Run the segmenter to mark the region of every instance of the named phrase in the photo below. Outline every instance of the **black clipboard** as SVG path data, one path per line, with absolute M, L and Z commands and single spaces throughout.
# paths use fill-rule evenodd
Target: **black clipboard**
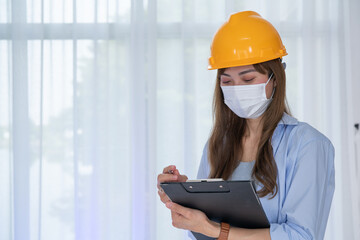
M 270 225 L 256 192 L 253 181 L 226 181 L 210 179 L 205 180 L 200 180 L 184 182 L 175 182 L 161 183 L 160 185 L 168 196 L 172 201 L 186 207 L 200 210 L 204 212 L 210 220 L 218 222 L 227 222 L 232 226 L 251 229 L 264 228 L 269 228 Z M 210 240 L 215 239 L 198 233 L 192 232 L 197 240 Z

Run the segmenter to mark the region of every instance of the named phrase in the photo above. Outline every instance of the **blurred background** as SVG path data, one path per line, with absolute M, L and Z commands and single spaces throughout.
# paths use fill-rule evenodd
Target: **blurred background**
M 131 239 L 138 240 L 187 239 L 186 232 L 172 227 L 170 213 L 157 197 L 156 178 L 165 166 L 174 164 L 190 178 L 195 178 L 202 151 L 212 126 L 211 106 L 216 72 L 206 70 L 212 36 L 232 12 L 247 10 L 257 11 L 277 28 L 289 55 L 285 57 L 287 80 L 287 95 L 292 114 L 301 121 L 306 121 L 330 138 L 336 148 L 336 188 L 326 234 L 326 240 L 360 239 L 360 134 L 358 128 L 360 120 L 360 14 L 360 0 L 272 0 L 11 0 L 0 0 L 0 240 L 100 240 Z

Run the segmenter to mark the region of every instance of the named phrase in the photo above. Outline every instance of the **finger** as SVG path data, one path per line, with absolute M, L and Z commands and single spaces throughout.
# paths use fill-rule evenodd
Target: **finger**
M 183 219 L 185 218 L 180 214 L 176 212 L 172 211 L 171 210 L 171 215 L 173 222 L 179 222 Z
M 186 182 L 188 179 L 189 178 L 185 175 L 180 175 L 178 179 L 179 182 Z
M 178 169 L 177 169 L 175 170 L 174 170 L 173 174 L 176 175 L 180 176 L 179 177 L 179 181 L 182 182 L 186 181 L 188 179 L 186 175 L 181 175 Z
M 166 202 L 168 202 L 171 200 L 169 198 L 164 192 L 158 191 L 158 195 L 159 195 L 161 201 L 166 204 Z
M 177 181 L 179 177 L 179 176 L 171 174 L 159 174 L 157 179 L 158 185 L 158 187 L 160 187 L 160 183 L 167 182 Z
M 186 229 L 186 225 L 187 219 L 182 215 L 176 212 L 172 211 L 171 210 L 172 225 L 177 228 L 184 229 Z
M 182 206 L 173 202 L 167 202 L 166 205 L 170 210 L 182 215 L 187 218 L 190 218 L 191 210 L 188 208 Z
M 166 204 L 167 201 L 168 203 L 168 198 L 167 200 L 166 196 L 160 195 L 160 199 L 162 203 Z
M 170 165 L 168 166 L 163 169 L 163 173 L 166 174 L 170 172 L 171 171 L 175 171 L 176 170 L 176 166 L 174 165 Z

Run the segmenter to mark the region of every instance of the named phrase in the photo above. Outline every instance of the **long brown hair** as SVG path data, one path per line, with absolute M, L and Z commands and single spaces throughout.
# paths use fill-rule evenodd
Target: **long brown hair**
M 220 69 L 218 70 L 213 102 L 213 111 L 214 123 L 208 146 L 208 153 L 209 162 L 211 167 L 210 178 L 222 178 L 225 180 L 229 179 L 235 169 L 240 163 L 243 152 L 242 140 L 246 129 L 246 119 L 239 117 L 230 110 L 224 103 L 224 97 L 220 85 L 220 76 L 226 69 Z M 278 193 L 277 178 L 277 167 L 273 155 L 273 151 L 271 143 L 271 138 L 276 127 L 285 112 L 290 114 L 286 99 L 286 81 L 284 69 L 280 59 L 277 59 L 253 65 L 256 71 L 263 74 L 268 74 L 275 73 L 273 78 L 276 83 L 276 88 L 274 93 L 272 102 L 262 116 L 262 120 L 263 128 L 258 147 L 255 164 L 251 175 L 264 186 L 258 192 L 259 196 L 263 197 L 271 193 L 271 199 Z

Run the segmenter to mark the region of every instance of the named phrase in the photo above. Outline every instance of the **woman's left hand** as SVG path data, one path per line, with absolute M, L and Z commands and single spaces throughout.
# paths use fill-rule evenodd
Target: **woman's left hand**
M 167 202 L 165 206 L 171 210 L 172 218 L 172 223 L 174 227 L 192 231 L 200 233 L 210 237 L 218 237 L 220 233 L 220 224 L 209 220 L 207 216 L 203 212 L 199 210 L 187 208 L 173 202 Z

